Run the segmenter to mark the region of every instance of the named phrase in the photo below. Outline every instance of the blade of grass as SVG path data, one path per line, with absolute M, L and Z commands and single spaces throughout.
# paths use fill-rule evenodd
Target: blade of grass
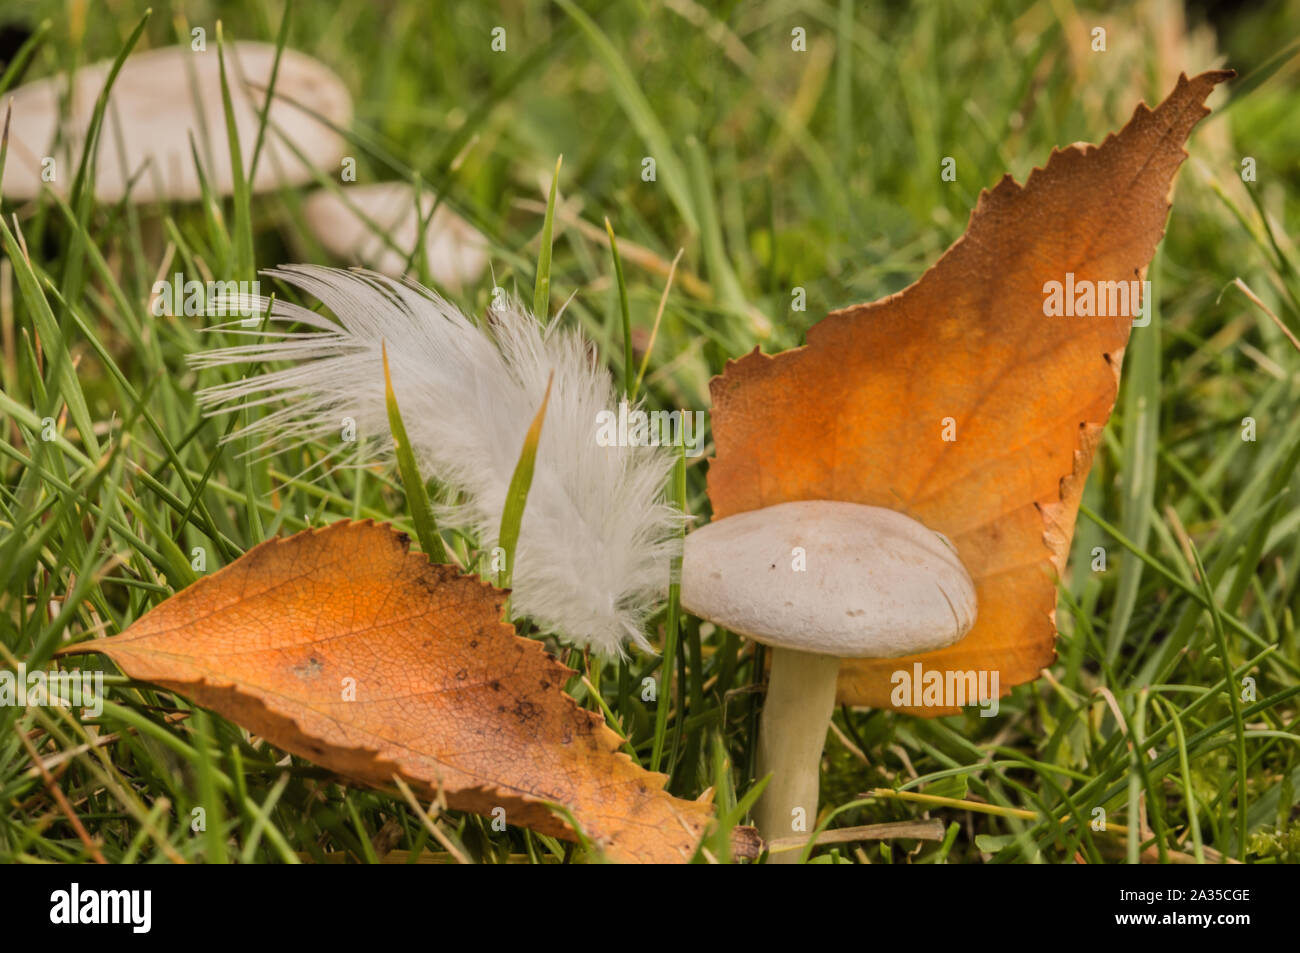
M 681 621 L 680 589 L 681 557 L 679 553 L 673 556 L 670 565 L 670 578 L 663 653 L 662 677 L 656 698 L 655 724 L 650 767 L 651 772 L 659 772 L 663 757 L 669 710 L 672 704 L 672 685 Z M 684 516 L 686 502 L 685 445 L 681 445 L 672 471 L 670 487 L 670 502 Z M 679 540 L 684 539 L 685 519 L 677 532 Z M 679 713 L 680 719 L 685 713 Z
M 1205 864 L 1205 859 L 1199 817 L 1199 809 L 1191 775 L 1185 734 L 1177 706 L 1162 698 L 1161 701 L 1168 712 L 1174 728 L 1180 773 L 1188 820 L 1193 846 L 1193 853 L 1199 864 Z
M 498 540 L 498 544 L 504 552 L 504 566 L 498 584 L 500 588 L 509 589 L 513 575 L 514 559 L 527 498 L 533 478 L 536 456 L 553 380 L 553 373 L 548 382 L 542 403 L 526 435 L 507 493 Z
M 57 372 L 58 390 L 78 430 L 81 441 L 92 457 L 99 457 L 100 450 L 84 393 L 63 333 L 41 289 L 31 262 L 14 235 L 0 216 L 0 241 L 13 266 L 13 272 L 18 281 L 21 295 L 31 315 L 44 352 L 49 355 L 53 364 L 51 374 Z
M 195 709 L 189 723 L 194 733 L 194 749 L 197 755 L 197 775 L 198 799 L 204 812 L 203 816 L 207 863 L 223 864 L 227 863 L 224 805 L 216 786 L 212 728 L 210 716 L 203 709 Z
M 387 413 L 402 481 L 411 514 L 422 549 L 432 562 L 439 563 L 447 562 L 447 555 L 433 515 L 424 481 L 420 474 L 394 392 L 385 341 L 380 343 L 385 379 L 385 393 Z
M 95 104 L 71 192 L 70 205 L 77 210 L 77 226 L 69 244 L 62 274 L 62 290 L 68 300 L 79 300 L 83 281 L 82 260 L 85 245 L 91 244 L 88 226 L 93 200 L 94 169 L 104 117 L 109 97 L 120 70 L 142 34 L 152 14 L 152 9 L 147 9 L 112 63 Z
M 634 383 L 632 387 L 629 399 L 634 399 L 641 388 L 653 351 L 678 263 L 685 249 L 679 249 L 676 255 L 671 262 L 663 291 L 661 295 L 655 318 L 642 360 Z
M 1148 326 L 1133 328 L 1128 352 L 1129 371 L 1125 376 L 1122 414 L 1124 443 L 1122 460 L 1118 468 L 1122 475 L 1121 486 L 1123 491 L 1120 525 L 1126 537 L 1139 547 L 1146 549 L 1149 540 L 1157 477 L 1156 473 L 1161 393 L 1161 321 L 1157 304 L 1161 256 L 1158 252 L 1148 271 L 1153 280 L 1150 299 L 1143 302 L 1149 318 Z M 1106 658 L 1113 665 L 1118 658 L 1136 605 L 1143 572 L 1142 560 L 1121 559 L 1120 573 L 1106 641 Z
M 672 147 L 672 139 L 657 117 L 627 64 L 625 54 L 616 48 L 597 24 L 571 0 L 557 0 L 560 7 L 579 25 L 610 80 L 615 97 L 649 150 L 650 155 L 656 158 L 658 174 L 689 232 L 693 234 L 698 231 L 698 223 L 683 165 Z
M 1241 704 L 1233 677 L 1231 658 L 1229 654 L 1226 633 L 1205 568 L 1195 544 L 1189 540 L 1189 545 L 1210 617 L 1225 676 L 1225 692 L 1228 697 L 1236 744 L 1235 754 L 1237 781 L 1237 834 L 1236 855 L 1239 860 L 1245 860 L 1247 833 L 1247 764 L 1243 718 Z
M 275 52 L 263 107 L 259 119 L 258 130 L 248 170 L 248 182 L 250 186 L 254 180 L 265 139 L 265 133 L 277 82 L 282 55 L 287 42 L 292 4 L 287 2 L 284 7 L 281 22 L 276 41 Z
M 40 45 L 45 40 L 53 25 L 51 19 L 45 19 L 37 27 L 14 55 L 8 66 L 0 77 L 0 93 L 7 91 L 10 87 L 23 73 Z
M 610 245 L 614 266 L 621 313 L 624 348 L 624 392 L 630 402 L 635 399 L 637 381 L 633 380 L 633 354 L 630 313 L 625 278 L 614 232 L 609 218 L 605 217 L 604 222 Z M 553 209 L 548 205 L 547 218 L 549 222 Z
M 7 157 L 9 140 L 10 124 L 12 109 L 12 98 L 6 105 L 3 133 L 0 136 L 0 186 L 3 186 L 3 176 Z
M 700 237 L 711 283 L 718 289 L 721 303 L 739 317 L 751 319 L 753 315 L 727 253 L 713 196 L 715 187 L 713 175 L 704 146 L 695 136 L 688 138 L 687 145 L 700 225 Z M 765 337 L 771 328 L 761 326 L 755 321 L 751 331 L 759 337 Z
M 543 324 L 547 324 L 550 294 L 550 279 L 552 255 L 552 242 L 555 206 L 559 176 L 563 159 L 561 154 L 557 159 L 548 197 L 547 206 L 542 229 L 533 302 L 533 311 L 536 318 Z
M 226 70 L 222 21 L 218 20 L 216 24 L 220 84 L 231 166 L 234 214 L 232 228 L 233 233 L 234 267 L 236 280 L 244 281 L 252 280 L 254 269 L 249 183 L 245 178 L 239 139 Z

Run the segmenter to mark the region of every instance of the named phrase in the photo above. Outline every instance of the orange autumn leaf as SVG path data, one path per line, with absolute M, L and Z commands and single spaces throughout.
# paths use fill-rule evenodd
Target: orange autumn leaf
M 600 716 L 582 708 L 562 690 L 572 671 L 554 660 L 540 643 L 519 637 L 502 619 L 503 591 L 409 550 L 406 536 L 372 522 L 344 522 L 258 545 L 227 567 L 166 600 L 118 636 L 72 646 L 71 651 L 104 653 L 128 676 L 165 687 L 227 717 L 274 744 L 348 778 L 376 786 L 391 786 L 395 774 L 430 794 L 440 790 L 451 808 L 487 815 L 500 806 L 508 823 L 570 840 L 575 835 L 545 802 L 563 805 L 610 860 L 669 863 L 689 861 L 712 816 L 707 804 L 676 799 L 663 791 L 664 776 L 643 770 L 618 750 L 622 742 Z
M 1047 282 L 1128 282 L 1142 279 L 1166 224 L 1171 186 L 1192 127 L 1209 112 L 1203 101 L 1232 72 L 1217 71 L 1180 79 L 1172 94 L 1153 111 L 1140 104 L 1127 125 L 1102 143 L 1056 150 L 1021 186 L 1008 176 L 980 197 L 964 235 L 914 284 L 890 298 L 833 312 L 809 331 L 807 346 L 769 357 L 756 351 L 732 363 L 711 385 L 716 456 L 707 478 L 714 519 L 794 500 L 837 500 L 891 508 L 949 536 L 976 584 L 979 617 L 967 637 L 947 649 L 901 659 L 844 661 L 838 695 L 843 702 L 939 715 L 956 709 L 892 706 L 890 674 L 900 669 L 998 671 L 1000 693 L 1033 678 L 1054 659 L 1056 575 L 1063 571 L 1082 491 L 1095 448 L 1114 404 L 1132 317 L 1045 316 Z

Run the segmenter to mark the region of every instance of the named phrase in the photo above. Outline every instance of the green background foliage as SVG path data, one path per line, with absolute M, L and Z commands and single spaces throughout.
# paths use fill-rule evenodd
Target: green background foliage
M 496 284 L 526 297 L 537 286 L 546 196 L 562 153 L 548 281 L 550 311 L 585 330 L 616 381 L 643 358 L 671 259 L 684 250 L 641 388 L 654 408 L 708 408 L 708 381 L 732 356 L 793 347 L 827 310 L 896 292 L 917 278 L 962 231 L 980 192 L 1008 171 L 1021 180 L 1056 147 L 1119 129 L 1140 99 L 1156 103 L 1178 74 L 1228 64 L 1240 74 L 1193 136 L 1165 239 L 1150 272 L 1159 302 L 1152 325 L 1133 334 L 1118 404 L 1089 483 L 1058 611 L 1059 657 L 1049 676 L 1015 691 L 996 718 L 917 719 L 864 710 L 838 712 L 823 770 L 823 822 L 833 827 L 932 817 L 946 825 L 944 841 L 866 841 L 817 850 L 815 862 L 942 863 L 1204 859 L 1297 860 L 1300 520 L 1295 450 L 1300 446 L 1300 355 L 1270 318 L 1231 284 L 1239 276 L 1292 331 L 1300 328 L 1298 45 L 1300 4 L 1263 2 L 1244 11 L 1156 2 L 1093 9 L 1068 2 L 857 5 L 849 2 L 396 3 L 346 0 L 295 7 L 286 41 L 329 64 L 353 91 L 357 118 L 348 134 L 360 181 L 418 180 L 490 237 L 493 273 L 450 297 L 481 315 Z M 96 206 L 85 199 L 4 202 L 6 260 L 0 266 L 0 643 L 5 664 L 44 665 L 61 641 L 117 632 L 195 576 L 193 550 L 203 548 L 210 573 L 266 537 L 351 516 L 412 522 L 397 473 L 377 468 L 321 472 L 327 447 L 312 445 L 251 456 L 220 440 L 238 420 L 202 417 L 192 394 L 230 370 L 192 371 L 185 355 L 232 340 L 194 318 L 153 318 L 145 305 L 167 248 L 186 274 L 228 275 L 290 261 L 332 262 L 302 222 L 303 189 L 185 204 Z M 445 859 L 405 798 L 346 786 L 214 716 L 191 717 L 185 700 L 112 676 L 104 715 L 91 721 L 57 709 L 0 708 L 0 861 L 85 861 L 91 854 L 53 802 L 20 734 L 34 745 L 104 856 L 113 862 Z M 654 620 L 652 639 L 667 655 L 606 662 L 569 652 L 551 633 L 531 632 L 588 675 L 569 686 L 582 705 L 608 711 L 642 764 L 660 763 L 684 798 L 713 786 L 724 828 L 741 820 L 751 785 L 763 656 L 743 640 L 678 613 L 675 601 Z M 120 54 L 142 22 L 144 2 L 37 2 L 0 9 L 3 88 Z M 135 49 L 169 45 L 203 26 L 213 56 L 219 19 L 225 40 L 277 40 L 283 3 L 154 3 Z M 573 856 L 564 844 L 454 813 L 440 822 L 472 858 L 552 862 Z M 669 492 L 692 514 L 707 515 L 706 456 L 686 459 Z M 1140 836 L 1092 831 L 1095 808 Z M 623 279 L 612 264 L 603 219 L 618 237 Z M 1244 676 L 1255 679 L 1255 700 L 1229 701 Z M 660 678 L 659 702 L 641 700 L 646 677 Z M 956 159 L 956 182 L 940 181 L 943 157 Z M 1106 27 L 1107 51 L 1091 50 L 1093 27 Z M 1240 181 L 1245 156 L 1256 159 L 1257 182 Z M 977 800 L 978 813 L 926 798 Z M 40 439 L 43 418 L 57 419 L 57 440 Z M 506 51 L 491 50 L 492 28 L 506 28 Z M 807 311 L 791 310 L 793 288 L 806 289 Z M 1256 420 L 1257 440 L 1241 440 L 1243 417 Z M 882 787 L 922 799 L 862 796 Z M 1106 571 L 1091 571 L 1096 546 L 1106 549 Z M 656 181 L 641 178 L 644 157 L 655 158 Z M 726 858 L 724 829 L 708 848 Z M 190 830 L 202 806 L 208 831 Z M 624 293 L 633 347 L 625 348 Z

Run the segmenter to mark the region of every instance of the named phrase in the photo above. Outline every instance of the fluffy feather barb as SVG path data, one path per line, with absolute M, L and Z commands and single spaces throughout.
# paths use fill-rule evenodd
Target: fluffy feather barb
M 619 653 L 628 638 L 647 648 L 641 626 L 666 589 L 677 515 L 660 497 L 672 458 L 658 447 L 601 447 L 595 438 L 598 412 L 617 406 L 610 374 L 594 362 L 585 339 L 575 331 L 542 326 L 516 305 L 490 313 L 489 330 L 479 328 L 452 305 L 426 289 L 368 272 L 296 264 L 267 272 L 322 301 L 335 320 L 276 299 L 265 332 L 247 330 L 258 342 L 199 353 L 191 359 L 197 367 L 293 362 L 288 366 L 199 391 L 200 401 L 214 414 L 274 403 L 280 406 L 231 435 L 261 438 L 261 448 L 286 439 L 340 444 L 337 453 L 381 454 L 390 449 L 380 342 L 387 343 L 393 385 L 414 450 L 425 474 L 460 495 L 455 505 L 441 507 L 440 521 L 473 536 L 485 549 L 495 546 L 507 489 L 529 425 L 540 404 L 551 372 L 554 380 L 517 549 L 513 578 L 512 608 L 549 630 L 604 654 Z M 262 297 L 213 302 L 263 312 L 271 304 Z M 341 444 L 339 436 L 344 416 L 356 420 L 357 443 Z

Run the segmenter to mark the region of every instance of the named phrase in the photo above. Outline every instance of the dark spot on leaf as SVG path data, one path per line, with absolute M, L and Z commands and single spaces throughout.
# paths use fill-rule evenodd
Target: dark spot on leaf
M 307 659 L 293 666 L 291 670 L 295 676 L 304 681 L 311 680 L 319 677 L 324 667 L 322 663 L 316 656 L 312 655 Z
M 440 595 L 440 589 L 439 588 L 442 581 L 436 574 L 421 572 L 413 577 L 416 583 L 428 593 L 434 595 Z
M 520 700 L 516 705 L 512 712 L 521 725 L 537 718 L 539 711 L 536 705 L 531 702 Z

